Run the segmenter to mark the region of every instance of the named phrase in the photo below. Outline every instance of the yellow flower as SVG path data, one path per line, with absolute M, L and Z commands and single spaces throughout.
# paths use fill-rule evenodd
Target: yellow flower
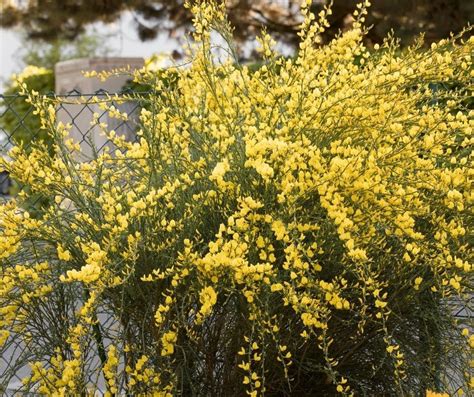
M 277 284 L 272 284 L 271 287 L 271 291 L 274 292 L 280 291 L 283 290 L 283 285 L 279 283 L 275 283 Z
M 172 355 L 174 352 L 174 346 L 177 340 L 177 334 L 173 331 L 169 331 L 165 333 L 164 333 L 161 339 L 163 348 L 160 355 L 165 356 Z
M 421 283 L 422 283 L 423 279 L 422 277 L 417 277 L 414 282 L 415 284 L 414 288 L 417 290 L 418 290 Z
M 450 396 L 446 393 L 441 393 L 435 392 L 428 390 L 427 389 L 426 396 L 427 397 L 448 397 Z
M 208 286 L 201 290 L 200 295 L 200 300 L 202 307 L 201 305 L 200 312 L 203 317 L 204 317 L 208 316 L 211 312 L 214 305 L 216 304 L 217 300 L 217 294 L 214 289 L 210 286 Z
M 69 261 L 71 260 L 71 255 L 69 251 L 64 249 L 61 245 L 58 245 L 57 247 L 57 251 L 58 257 L 60 260 Z

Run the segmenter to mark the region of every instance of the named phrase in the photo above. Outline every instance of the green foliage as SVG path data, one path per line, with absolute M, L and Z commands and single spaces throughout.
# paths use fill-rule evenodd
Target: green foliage
M 18 87 L 13 80 L 10 85 L 5 91 L 3 100 L 0 103 L 0 107 L 3 107 L 5 112 L 0 119 L 0 128 L 6 133 L 9 140 L 13 143 L 18 144 L 22 144 L 28 147 L 32 140 L 45 142 L 49 147 L 51 140 L 46 130 L 40 128 L 41 124 L 40 117 L 34 113 L 32 105 L 28 102 L 26 97 L 18 94 Z M 22 81 L 31 89 L 43 94 L 51 94 L 54 90 L 54 76 L 53 71 L 39 68 L 35 68 L 32 74 L 23 78 Z

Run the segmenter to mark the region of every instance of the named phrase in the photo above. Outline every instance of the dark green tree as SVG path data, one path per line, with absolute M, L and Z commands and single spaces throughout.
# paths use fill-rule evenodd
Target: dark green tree
M 26 2 L 16 2 L 3 0 L 4 6 L 1 11 L 0 26 L 7 27 L 22 26 L 27 32 L 29 38 L 35 39 L 52 40 L 58 37 L 74 40 L 89 24 L 100 21 L 107 23 L 117 20 L 123 12 L 128 11 L 133 13 L 139 37 L 143 40 L 155 38 L 158 33 L 165 32 L 175 36 L 183 29 L 190 26 L 192 16 L 183 6 L 185 0 L 77 0 L 73 1 L 57 0 L 41 0 Z M 367 40 L 378 42 L 393 28 L 396 35 L 408 41 L 420 32 L 426 32 L 427 43 L 447 36 L 451 32 L 457 32 L 474 19 L 474 2 L 459 0 L 374 0 L 368 18 L 368 24 L 374 24 Z M 291 45 L 297 44 L 297 33 L 301 19 L 299 12 L 300 0 L 277 1 L 263 0 L 226 0 L 230 20 L 235 29 L 235 38 L 243 42 L 252 37 L 263 27 L 280 40 Z M 349 22 L 348 18 L 358 0 L 334 0 L 333 15 L 330 21 L 332 28 L 330 34 L 344 27 Z M 313 10 L 317 12 L 328 0 L 313 0 Z

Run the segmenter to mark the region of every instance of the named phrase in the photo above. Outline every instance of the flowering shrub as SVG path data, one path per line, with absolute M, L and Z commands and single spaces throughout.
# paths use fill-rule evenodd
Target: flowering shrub
M 300 49 L 295 59 L 283 59 L 275 52 L 273 40 L 264 33 L 259 39 L 264 66 L 253 73 L 236 61 L 223 9 L 213 3 L 194 4 L 195 44 L 189 49 L 190 67 L 175 67 L 166 72 L 174 82 L 164 89 L 151 70 L 135 74 L 136 81 L 152 86 L 157 95 L 148 96 L 136 142 L 128 142 L 99 123 L 117 149 L 103 151 L 84 162 L 77 144 L 68 139 L 68 127 L 56 121 L 54 101 L 31 94 L 46 129 L 54 139 L 54 156 L 48 156 L 40 141 L 30 152 L 15 146 L 5 167 L 19 181 L 55 199 L 34 219 L 21 209 L 23 195 L 2 207 L 0 222 L 0 332 L 2 345 L 21 340 L 32 374 L 23 380 L 26 388 L 53 395 L 75 395 L 101 388 L 109 395 L 123 392 L 146 395 L 410 395 L 454 387 L 467 393 L 472 382 L 469 355 L 474 337 L 453 318 L 452 304 L 465 305 L 472 291 L 472 247 L 467 235 L 472 216 L 471 159 L 473 112 L 466 107 L 466 99 L 471 95 L 473 38 L 453 37 L 423 50 L 421 40 L 405 51 L 398 51 L 396 40 L 389 38 L 371 53 L 364 46 L 366 2 L 356 8 L 353 28 L 322 47 L 314 45 L 327 25 L 328 8 L 315 19 L 304 2 Z M 228 43 L 229 60 L 217 63 L 210 35 L 216 29 Z M 451 89 L 434 92 L 432 87 L 451 83 Z M 111 107 L 112 117 L 126 118 Z

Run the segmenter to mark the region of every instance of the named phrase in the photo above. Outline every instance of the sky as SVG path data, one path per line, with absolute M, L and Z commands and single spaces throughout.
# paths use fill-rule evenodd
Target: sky
M 179 46 L 177 42 L 166 35 L 160 35 L 157 39 L 145 42 L 141 42 L 138 37 L 134 26 L 132 14 L 128 12 L 123 14 L 117 22 L 106 25 L 102 23 L 95 24 L 90 28 L 108 37 L 107 43 L 113 50 L 112 52 L 114 56 L 130 57 L 148 57 L 155 53 L 168 53 Z M 11 74 L 21 71 L 23 65 L 18 58 L 18 52 L 21 48 L 20 32 L 18 29 L 10 30 L 0 29 L 0 94 L 4 88 L 4 82 L 9 79 Z

